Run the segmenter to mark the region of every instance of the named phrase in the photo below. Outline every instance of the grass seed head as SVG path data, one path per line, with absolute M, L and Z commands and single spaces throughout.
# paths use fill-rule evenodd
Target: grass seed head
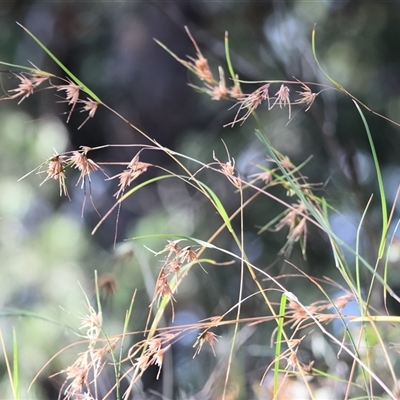
M 69 197 L 65 181 L 66 180 L 65 171 L 66 160 L 65 157 L 58 154 L 56 154 L 47 161 L 47 167 L 46 171 L 47 175 L 45 179 L 41 183 L 40 185 L 44 184 L 47 180 L 54 179 L 59 181 L 60 196 L 64 195 Z
M 229 92 L 226 86 L 224 71 L 222 67 L 219 67 L 219 73 L 220 79 L 218 83 L 219 84 L 206 84 L 206 93 L 210 95 L 212 100 L 216 100 L 227 99 L 229 94 Z
M 77 184 L 82 181 L 81 187 L 83 188 L 87 176 L 90 181 L 90 174 L 95 171 L 101 169 L 92 159 L 88 158 L 87 154 L 90 150 L 90 147 L 82 146 L 80 151 L 73 151 L 72 156 L 67 161 L 72 164 L 72 166 L 80 171 L 80 176 L 77 182 Z
M 273 177 L 272 171 L 270 170 L 265 170 L 267 171 L 262 171 L 249 176 L 256 179 L 254 180 L 261 180 L 266 184 L 270 183 L 272 181 Z
M 221 163 L 215 155 L 215 153 L 213 153 L 213 158 L 219 165 L 221 169 L 221 171 L 227 178 L 232 184 L 238 188 L 241 186 L 241 182 L 240 178 L 235 176 L 235 162 L 234 158 L 230 158 L 229 153 L 228 156 L 228 161 L 225 163 Z
M 118 199 L 124 192 L 126 188 L 130 186 L 132 182 L 138 178 L 142 173 L 146 172 L 148 167 L 153 165 L 152 164 L 141 162 L 139 159 L 139 153 L 134 156 L 134 157 L 130 162 L 125 170 L 119 174 L 115 175 L 110 179 L 119 178 L 119 190 L 113 195 Z
M 170 260 L 172 261 L 168 261 L 164 266 L 164 270 L 165 268 L 166 275 L 171 275 L 169 274 L 173 273 L 178 276 L 181 270 L 182 263 L 177 260 Z
M 13 95 L 4 97 L 3 99 L 14 99 L 20 97 L 21 97 L 20 102 L 19 100 L 18 105 L 22 103 L 22 101 L 31 95 L 34 91 L 35 85 L 33 81 L 23 74 L 18 74 L 14 73 L 14 77 L 15 75 L 20 81 L 18 88 L 9 90 L 9 93 L 14 93 Z
M 287 226 L 289 229 L 287 236 L 288 241 L 287 242 L 280 251 L 279 254 L 283 254 L 287 255 L 290 254 L 294 244 L 300 240 L 302 240 L 303 249 L 303 253 L 305 252 L 307 233 L 307 220 L 305 216 L 308 212 L 306 206 L 300 201 L 296 202 L 292 208 L 288 210 L 285 215 L 275 226 L 274 230 L 278 231 L 282 229 Z
M 294 101 L 295 104 L 305 104 L 306 106 L 305 112 L 307 112 L 311 107 L 315 100 L 318 95 L 318 93 L 313 93 L 309 87 L 306 84 L 302 83 L 301 85 L 302 91 L 297 91 L 297 92 L 300 96 L 300 98 Z
M 180 251 L 180 248 L 178 244 L 180 241 L 181 240 L 176 240 L 170 241 L 172 240 L 167 240 L 168 244 L 165 246 L 164 250 L 168 250 L 169 252 L 167 256 L 167 260 L 171 259 L 172 255 L 175 253 L 176 256 Z
M 253 92 L 249 94 L 242 95 L 238 98 L 238 102 L 236 103 L 239 107 L 234 119 L 229 125 L 233 127 L 236 123 L 240 122 L 243 124 L 247 119 L 258 107 L 262 102 L 267 101 L 269 106 L 269 90 L 270 84 L 268 83 L 258 88 Z M 246 110 L 245 114 L 239 118 L 239 115 L 242 110 Z
M 291 118 L 291 110 L 290 93 L 290 89 L 282 83 L 280 88 L 275 94 L 276 99 L 271 107 L 271 108 L 275 106 L 276 104 L 280 106 L 281 109 L 282 107 L 283 106 L 288 106 L 289 112 L 289 121 Z
M 186 246 L 178 253 L 177 257 L 181 262 L 182 263 L 188 262 L 189 263 L 193 261 L 197 260 L 197 255 L 195 251 L 189 246 Z
M 88 116 L 87 117 L 81 125 L 77 128 L 78 130 L 82 128 L 85 123 L 91 118 L 93 118 L 97 110 L 99 103 L 90 99 L 91 98 L 87 98 L 87 100 L 79 100 L 80 102 L 84 104 L 84 105 L 81 111 L 79 112 L 88 112 Z
M 49 79 L 51 75 L 47 73 L 42 73 L 42 72 L 38 70 L 38 71 L 29 74 L 31 82 L 32 82 L 34 87 L 36 88 L 37 87 Z
M 214 356 L 216 356 L 215 349 L 215 345 L 218 340 L 218 336 L 214 333 L 208 330 L 204 331 L 205 332 L 200 333 L 193 347 L 197 347 L 195 353 L 193 357 L 194 359 L 200 352 L 204 344 L 207 343 L 210 345 Z
M 211 84 L 216 84 L 212 73 L 209 67 L 208 61 L 203 55 L 197 43 L 189 31 L 188 27 L 185 27 L 186 31 L 194 46 L 196 50 L 196 58 L 188 57 L 191 61 L 191 63 L 187 63 L 189 68 L 193 70 L 193 72 L 197 75 L 199 79 L 203 80 Z
M 60 85 L 56 86 L 58 92 L 59 91 L 65 91 L 66 93 L 66 100 L 60 101 L 63 102 L 67 102 L 69 106 L 71 104 L 71 108 L 66 121 L 68 123 L 71 115 L 79 99 L 80 87 L 81 86 L 77 85 L 68 79 L 67 78 L 68 84 L 66 85 Z
M 84 335 L 90 342 L 95 343 L 99 336 L 101 332 L 102 324 L 102 312 L 96 313 L 92 306 L 87 306 L 89 313 L 83 317 L 81 325 L 79 329 L 85 329 L 86 331 Z

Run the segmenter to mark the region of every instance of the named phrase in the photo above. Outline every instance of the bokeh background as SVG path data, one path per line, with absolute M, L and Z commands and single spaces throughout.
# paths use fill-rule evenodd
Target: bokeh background
M 266 164 L 266 155 L 254 133 L 256 125 L 251 119 L 241 126 L 222 128 L 236 116 L 231 102 L 215 101 L 187 86 L 196 80 L 152 39 L 157 38 L 180 57 L 195 56 L 195 51 L 183 28 L 188 25 L 216 75 L 219 64 L 226 69 L 223 38 L 228 30 L 233 64 L 240 78 L 247 81 L 290 79 L 326 83 L 313 58 L 311 48 L 311 30 L 316 23 L 318 55 L 326 71 L 350 92 L 373 110 L 400 122 L 400 2 L 313 1 L 120 1 L 86 2 L 58 1 L 45 2 L 33 0 L 0 3 L 0 60 L 16 64 L 34 65 L 58 75 L 64 75 L 15 21 L 29 29 L 76 75 L 106 103 L 161 144 L 204 162 L 212 162 L 212 151 L 223 161 L 226 156 L 222 138 L 242 175 L 247 177 L 257 171 L 254 164 Z M 142 244 L 161 251 L 166 241 L 151 239 L 141 243 L 123 239 L 155 233 L 186 234 L 206 240 L 221 223 L 205 200 L 176 180 L 161 181 L 137 192 L 122 205 L 115 248 L 116 214 L 111 215 L 93 237 L 90 233 L 99 219 L 88 197 L 82 217 L 84 194 L 73 175 L 67 179 L 71 199 L 60 198 L 57 182 L 49 181 L 40 186 L 45 176 L 35 172 L 19 180 L 53 154 L 86 146 L 145 143 L 145 139 L 103 108 L 78 131 L 84 115 L 75 112 L 66 126 L 67 108 L 53 92 L 44 90 L 16 105 L 17 101 L 0 101 L 0 328 L 11 357 L 13 328 L 18 340 L 22 399 L 55 399 L 63 377 L 46 378 L 65 367 L 76 357 L 76 349 L 66 351 L 44 370 L 29 393 L 26 389 L 38 370 L 62 347 L 77 340 L 75 333 L 86 310 L 84 292 L 93 297 L 94 271 L 115 281 L 115 293 L 104 297 L 104 326 L 108 334 L 121 333 L 125 314 L 135 289 L 137 292 L 130 330 L 143 329 L 160 263 Z M 365 226 L 365 254 L 376 245 L 380 223 L 376 177 L 365 132 L 360 117 L 348 97 L 329 90 L 320 96 L 309 112 L 294 106 L 289 124 L 287 110 L 259 108 L 259 116 L 274 147 L 298 165 L 312 155 L 303 172 L 312 183 L 322 183 L 319 194 L 326 196 L 338 212 L 331 216 L 331 227 L 350 245 L 354 245 L 358 222 L 370 195 L 374 194 Z M 175 305 L 176 323 L 190 323 L 224 311 L 236 303 L 239 273 L 237 267 L 193 271 L 180 291 Z M 157 381 L 151 371 L 143 380 L 144 398 L 162 398 L 154 393 L 164 393 L 165 398 L 185 398 L 200 393 L 218 362 L 209 350 L 192 360 L 195 334 L 176 345 L 167 361 L 168 376 Z M 257 236 L 257 231 L 283 210 L 278 205 L 264 199 L 245 213 L 245 239 L 251 262 L 276 274 L 293 272 L 278 255 L 287 232 L 268 232 Z M 255 387 L 274 354 L 269 346 L 270 328 L 263 327 L 243 332 L 243 346 L 237 356 L 241 370 L 235 370 L 246 393 L 243 398 L 257 398 Z M 389 202 L 393 202 L 400 179 L 400 131 L 394 124 L 367 113 L 381 166 Z M 312 276 L 337 278 L 326 237 L 310 228 L 306 262 L 295 248 L 290 260 Z M 95 206 L 102 215 L 115 203 L 116 181 L 106 181 L 101 173 L 92 175 L 91 192 Z M 239 204 L 226 182 L 211 175 L 204 180 L 217 191 L 228 211 L 233 212 Z M 111 147 L 93 153 L 94 161 L 129 161 L 135 153 L 133 148 Z M 306 303 L 315 299 L 307 280 L 285 283 Z M 175 168 L 161 152 L 144 152 L 143 161 Z M 400 287 L 398 255 L 393 251 L 389 284 Z M 3 361 L 1 366 L 0 399 L 12 395 Z M 2 88 L 15 83 L 7 68 L 2 66 Z M 221 235 L 217 245 L 236 251 L 228 235 Z M 244 307 L 244 315 L 257 316 L 257 300 Z M 319 364 L 329 364 L 329 351 L 322 347 Z M 120 171 L 118 167 L 103 166 L 110 177 Z M 250 93 L 258 85 L 247 85 L 242 90 Z M 316 357 L 305 349 L 303 358 Z M 228 261 L 216 253 L 211 257 Z M 394 221 L 399 217 L 396 206 Z

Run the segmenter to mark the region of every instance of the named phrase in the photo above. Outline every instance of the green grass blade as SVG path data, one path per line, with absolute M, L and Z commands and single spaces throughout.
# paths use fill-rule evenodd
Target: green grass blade
M 312 33 L 312 51 L 314 59 L 318 67 L 328 80 L 333 84 L 339 89 L 342 91 L 346 91 L 345 90 L 342 85 L 341 85 L 330 77 L 324 70 L 321 65 L 318 59 L 316 49 L 316 26 L 314 25 Z
M 233 65 L 231 61 L 230 54 L 229 43 L 228 32 L 225 32 L 225 38 L 224 42 L 226 59 L 229 72 L 234 82 L 236 82 L 236 75 L 234 70 Z
M 282 165 L 273 148 L 263 136 L 261 132 L 257 130 L 256 135 L 265 146 L 269 156 L 274 160 L 276 164 L 283 174 L 297 196 L 305 205 L 310 213 L 325 232 L 335 241 L 337 245 L 341 246 L 357 257 L 361 262 L 389 292 L 392 297 L 399 301 L 400 299 L 388 285 L 384 280 L 367 261 L 367 260 L 360 255 L 356 254 L 355 250 L 335 234 L 329 226 L 327 220 L 317 213 L 312 205 L 304 195 L 290 175 Z M 336 250 L 332 253 L 336 259 L 336 262 L 342 265 L 340 269 L 344 277 L 354 288 L 354 284 L 352 281 L 352 276 L 345 264 L 341 262 L 341 259 L 337 257 Z
M 359 257 L 355 256 L 355 261 L 356 287 L 356 292 L 359 297 L 358 299 L 358 303 L 360 307 L 363 305 L 361 289 Z M 372 199 L 372 197 L 371 197 L 363 212 L 357 229 L 356 240 L 356 247 L 355 251 L 356 255 L 359 254 L 360 244 L 360 238 L 361 228 L 364 220 L 367 213 L 368 208 Z M 361 315 L 363 313 L 361 309 L 360 310 Z
M 381 202 L 382 222 L 382 230 L 378 256 L 379 260 L 383 257 L 388 229 L 388 214 L 386 201 L 386 197 L 384 188 L 382 176 L 379 163 L 376 152 L 372 137 L 368 124 L 364 115 L 360 107 L 354 99 L 353 102 L 359 113 L 365 128 L 370 146 L 371 151 L 377 176 Z
M 279 313 L 279 317 L 277 323 L 277 336 L 275 350 L 274 373 L 274 398 L 276 398 L 277 393 L 279 385 L 279 367 L 281 352 L 281 347 L 283 334 L 284 320 L 285 310 L 286 308 L 287 296 L 284 292 L 281 297 Z
M 232 233 L 234 232 L 231 223 L 229 216 L 226 211 L 222 203 L 218 197 L 212 189 L 200 181 L 197 182 L 208 192 L 212 199 L 213 203 L 217 210 L 220 215 L 221 216 L 229 231 Z
M 82 82 L 55 56 L 41 41 L 26 28 L 24 26 L 17 22 L 18 25 L 30 36 L 52 59 L 67 75 L 76 85 L 80 86 L 81 90 L 87 94 L 94 100 L 100 103 L 103 103 L 98 96 L 94 93 Z
M 39 73 L 42 75 L 48 75 L 49 77 L 53 77 L 56 75 L 47 72 L 45 71 L 40 70 L 36 68 L 19 65 L 0 61 L 0 65 L 2 65 L 18 69 L 19 70 L 24 70 L 28 71 L 32 73 Z

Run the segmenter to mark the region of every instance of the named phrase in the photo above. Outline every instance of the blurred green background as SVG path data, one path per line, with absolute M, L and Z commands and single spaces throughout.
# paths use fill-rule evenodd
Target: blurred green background
M 220 160 L 225 160 L 224 141 L 244 178 L 258 171 L 254 164 L 266 164 L 266 155 L 254 133 L 256 125 L 251 119 L 241 126 L 222 128 L 236 116 L 231 103 L 213 101 L 186 85 L 196 80 L 186 70 L 152 40 L 156 38 L 181 57 L 195 56 L 195 50 L 184 30 L 187 24 L 216 74 L 219 64 L 226 69 L 223 41 L 228 30 L 233 63 L 241 80 L 293 80 L 327 83 L 312 58 L 311 31 L 316 23 L 318 55 L 326 71 L 349 92 L 375 111 L 400 122 L 400 2 L 306 1 L 212 1 L 83 2 L 31 0 L 0 3 L 0 61 L 34 66 L 64 76 L 15 21 L 29 29 L 77 76 L 105 102 L 161 144 L 204 162 L 212 162 L 212 150 Z M 29 394 L 25 390 L 38 370 L 62 347 L 78 339 L 70 328 L 77 330 L 80 316 L 86 313 L 84 291 L 94 297 L 94 269 L 100 275 L 111 274 L 117 286 L 114 295 L 104 297 L 104 327 L 108 334 L 121 333 L 125 314 L 134 291 L 138 289 L 130 329 L 143 329 L 160 263 L 143 245 L 159 252 L 166 241 L 153 239 L 143 242 L 123 241 L 129 237 L 157 233 L 187 234 L 205 240 L 222 224 L 208 203 L 177 180 L 165 180 L 137 192 L 123 204 L 119 220 L 117 247 L 113 246 L 117 215 L 112 214 L 93 237 L 90 233 L 99 219 L 88 198 L 81 218 L 84 193 L 71 175 L 67 180 L 71 200 L 60 198 L 57 182 L 49 181 L 39 186 L 45 176 L 34 173 L 19 181 L 54 153 L 85 147 L 112 144 L 145 143 L 144 139 L 103 108 L 78 131 L 84 117 L 75 111 L 69 124 L 65 124 L 67 108 L 53 92 L 44 89 L 17 105 L 17 101 L 0 101 L 0 316 L 0 327 L 11 356 L 13 328 L 16 332 L 20 360 L 21 398 L 54 399 L 63 380 L 61 376 L 48 380 L 48 376 L 67 367 L 74 360 L 76 349 L 68 350 L 45 369 Z M 367 220 L 364 247 L 367 254 L 379 238 L 379 203 L 375 173 L 363 124 L 349 97 L 326 90 L 307 113 L 293 106 L 293 119 L 288 123 L 287 110 L 259 108 L 258 113 L 273 145 L 296 165 L 313 156 L 302 172 L 314 183 L 324 183 L 318 194 L 325 196 L 339 212 L 330 221 L 335 232 L 352 246 L 360 216 L 371 194 L 375 193 Z M 207 268 L 208 276 L 199 269 L 192 271 L 177 295 L 175 324 L 190 323 L 224 312 L 237 302 L 239 268 Z M 147 398 L 161 398 L 152 391 L 164 392 L 165 398 L 186 398 L 200 392 L 218 361 L 209 350 L 192 360 L 195 335 L 180 342 L 172 352 L 168 377 L 156 382 L 150 371 L 143 384 Z M 245 214 L 245 237 L 251 262 L 276 274 L 293 272 L 277 254 L 285 241 L 286 231 L 257 235 L 257 231 L 283 210 L 277 203 L 260 199 Z M 400 179 L 398 150 L 400 146 L 399 128 L 383 119 L 366 113 L 377 149 L 389 202 L 393 202 Z M 269 347 L 270 328 L 262 327 L 247 332 L 246 343 L 237 355 L 245 398 L 256 398 L 252 388 L 275 355 Z M 310 227 L 306 262 L 296 247 L 289 260 L 311 275 L 336 277 L 328 243 L 323 235 Z M 101 173 L 92 175 L 91 190 L 95 206 L 103 216 L 113 204 L 116 181 L 105 181 Z M 230 213 L 240 205 L 225 180 L 206 175 L 205 182 L 215 189 Z M 95 161 L 130 161 L 136 150 L 114 147 L 92 153 Z M 307 281 L 284 282 L 305 304 L 316 299 Z M 143 152 L 143 161 L 175 168 L 160 152 Z M 400 286 L 399 258 L 394 251 L 389 280 L 392 286 Z M 0 398 L 10 398 L 11 392 L 4 365 L 1 366 Z M 261 302 L 246 303 L 243 316 L 262 315 Z M 17 82 L 3 66 L 2 81 L 3 91 Z M 219 237 L 217 245 L 236 251 L 227 234 Z M 109 177 L 121 171 L 116 167 L 104 167 Z M 257 85 L 242 86 L 244 91 L 250 93 Z M 328 355 L 322 354 L 320 362 L 327 364 Z M 218 254 L 210 254 L 212 258 L 228 261 Z M 247 294 L 255 290 L 249 282 Z M 305 360 L 313 354 L 305 350 Z M 394 221 L 398 220 L 397 206 Z

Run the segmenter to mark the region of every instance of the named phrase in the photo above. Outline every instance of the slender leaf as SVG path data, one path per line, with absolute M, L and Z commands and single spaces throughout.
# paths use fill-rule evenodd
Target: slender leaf
M 274 396 L 276 396 L 278 391 L 279 383 L 279 365 L 281 357 L 281 347 L 283 334 L 284 322 L 284 317 L 286 308 L 287 296 L 284 292 L 281 297 L 279 313 L 279 317 L 277 323 L 277 334 L 275 351 L 274 372 Z
M 369 126 L 363 113 L 360 107 L 354 99 L 353 102 L 357 109 L 359 113 L 365 128 L 370 146 L 375 168 L 376 172 L 380 195 L 381 201 L 382 224 L 382 228 L 381 237 L 378 255 L 378 258 L 381 259 L 385 248 L 386 238 L 388 230 L 388 216 L 386 198 L 382 176 L 379 163 L 376 152 Z
M 103 103 L 102 102 L 99 97 L 92 91 L 72 73 L 53 53 L 34 35 L 26 28 L 24 26 L 17 22 L 18 25 L 43 49 L 52 59 L 67 75 L 73 82 L 81 88 L 81 90 L 88 94 L 91 98 L 99 103 Z

